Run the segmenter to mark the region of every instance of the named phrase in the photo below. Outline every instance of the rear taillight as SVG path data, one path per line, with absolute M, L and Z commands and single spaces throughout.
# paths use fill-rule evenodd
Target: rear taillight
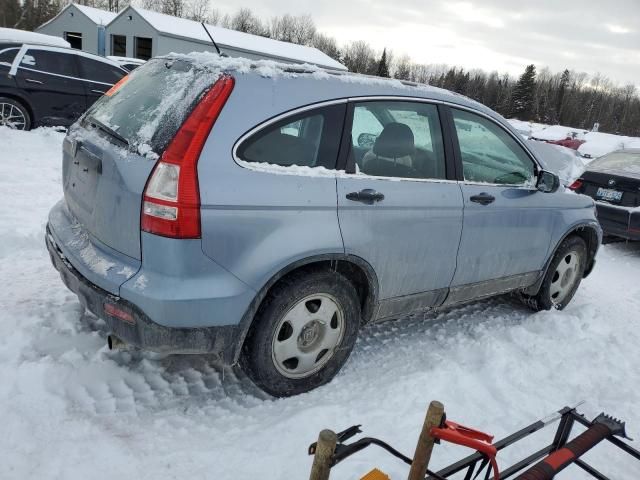
M 197 172 L 197 163 L 206 140 L 215 122 L 234 87 L 234 79 L 226 75 L 220 78 L 202 98 L 183 124 L 153 169 L 144 191 L 141 224 L 142 231 L 174 238 L 199 238 L 201 233 L 200 224 L 200 203 Z
M 574 191 L 575 191 L 579 190 L 582 186 L 583 185 L 583 181 L 580 179 L 576 180 L 568 187 L 568 188 Z

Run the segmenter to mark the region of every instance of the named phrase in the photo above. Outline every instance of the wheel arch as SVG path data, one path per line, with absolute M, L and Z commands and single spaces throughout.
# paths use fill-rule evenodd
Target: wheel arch
M 302 271 L 331 270 L 341 273 L 354 285 L 358 294 L 362 311 L 362 316 L 361 320 L 364 325 L 373 318 L 378 300 L 379 289 L 377 276 L 372 266 L 363 259 L 357 256 L 341 254 L 322 254 L 298 260 L 288 265 L 276 273 L 260 288 L 243 316 L 239 325 L 237 337 L 231 353 L 231 363 L 235 364 L 238 360 L 243 346 L 256 314 L 269 291 L 282 280 L 294 273 Z
M 601 242 L 601 229 L 598 224 L 591 222 L 586 222 L 572 226 L 556 243 L 544 266 L 540 277 L 535 284 L 524 290 L 524 293 L 528 295 L 534 295 L 538 293 L 545 278 L 549 267 L 561 244 L 568 238 L 573 235 L 577 236 L 583 239 L 587 246 L 587 263 L 583 278 L 586 278 L 591 272 L 595 264 L 595 257 Z

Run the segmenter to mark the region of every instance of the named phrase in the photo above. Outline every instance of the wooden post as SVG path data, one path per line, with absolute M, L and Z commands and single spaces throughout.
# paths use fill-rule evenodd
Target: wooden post
M 334 454 L 337 442 L 337 437 L 335 432 L 325 429 L 320 432 L 317 443 L 310 475 L 310 480 L 328 480 L 329 478 L 333 454 Z
M 431 428 L 440 426 L 444 412 L 444 408 L 443 404 L 437 401 L 432 401 L 429 406 L 416 448 L 412 462 L 408 480 L 424 480 L 430 459 L 435 440 L 430 433 Z

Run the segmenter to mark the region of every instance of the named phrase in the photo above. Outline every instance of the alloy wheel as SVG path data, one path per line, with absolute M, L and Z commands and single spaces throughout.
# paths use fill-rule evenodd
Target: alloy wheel
M 10 103 L 0 103 L 0 126 L 6 126 L 12 129 L 20 130 L 24 130 L 26 127 L 26 120 L 25 116 L 21 110 L 14 105 Z

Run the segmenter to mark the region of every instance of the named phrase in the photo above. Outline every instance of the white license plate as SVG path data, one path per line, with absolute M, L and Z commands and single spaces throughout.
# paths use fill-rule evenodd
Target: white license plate
M 619 191 L 611 189 L 602 188 L 598 188 L 595 196 L 599 199 L 611 201 L 620 201 L 622 197 L 623 193 Z

